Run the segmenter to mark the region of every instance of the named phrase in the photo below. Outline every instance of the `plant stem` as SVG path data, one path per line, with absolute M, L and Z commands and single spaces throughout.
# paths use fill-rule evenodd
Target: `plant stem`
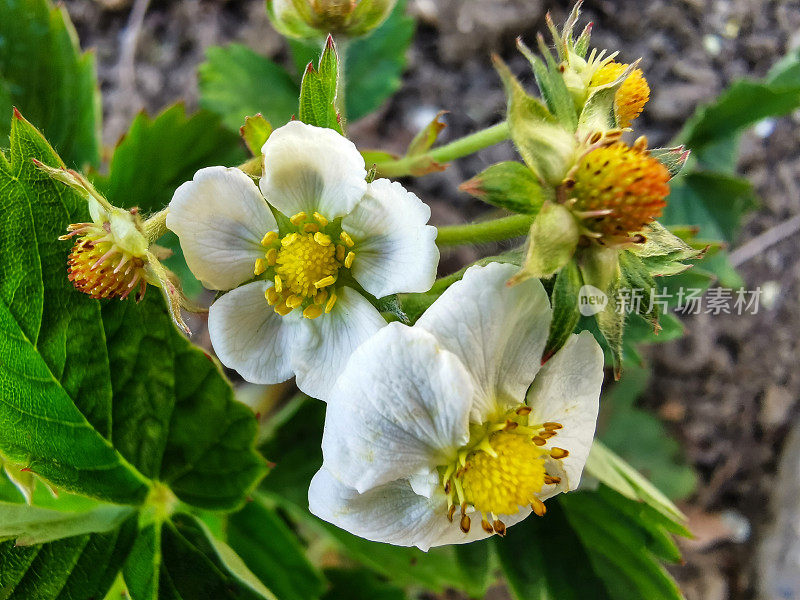
M 529 215 L 512 215 L 510 216 L 483 222 L 460 225 L 447 226 L 439 228 L 436 243 L 440 246 L 449 246 L 463 244 L 471 244 L 492 242 L 504 240 L 526 235 L 533 221 L 533 217 Z
M 154 243 L 167 232 L 166 220 L 169 209 L 166 208 L 156 213 L 146 220 L 143 225 L 144 229 L 144 234 L 150 244 Z
M 471 134 L 434 149 L 424 155 L 408 156 L 395 160 L 377 163 L 377 170 L 380 175 L 388 177 L 398 177 L 411 174 L 416 164 L 425 159 L 431 159 L 438 163 L 446 163 L 455 159 L 469 155 L 487 147 L 497 144 L 509 138 L 509 130 L 508 123 L 504 121 L 495 125 Z
M 342 130 L 346 132 L 347 118 L 346 96 L 347 56 L 350 44 L 348 39 L 341 38 L 336 41 L 336 47 L 338 58 L 338 70 L 336 86 L 335 106 L 341 118 L 341 124 Z

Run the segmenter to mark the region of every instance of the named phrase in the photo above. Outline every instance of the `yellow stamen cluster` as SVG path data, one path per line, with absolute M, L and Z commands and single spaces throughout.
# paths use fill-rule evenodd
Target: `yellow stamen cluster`
M 630 127 L 633 120 L 637 118 L 641 113 L 650 96 L 650 89 L 641 69 L 636 68 L 624 81 L 615 94 L 615 111 L 619 127 Z M 593 76 L 591 82 L 592 86 L 604 85 L 612 82 L 622 75 L 629 65 L 613 62 L 605 63 Z
M 646 138 L 640 138 L 633 147 L 617 142 L 594 149 L 583 157 L 563 185 L 562 192 L 569 200 L 590 234 L 610 244 L 629 241 L 629 233 L 640 231 L 646 224 L 661 216 L 668 195 L 670 174 L 666 167 L 646 151 Z
M 147 284 L 144 271 L 145 261 L 143 257 L 134 256 L 122 250 L 116 245 L 108 222 L 102 225 L 93 223 L 70 224 L 68 234 L 58 237 L 61 241 L 78 235 L 68 259 L 68 278 L 78 290 L 96 299 L 115 297 L 125 300 L 135 289 L 137 301 L 141 300 L 145 293 Z
M 537 496 L 544 486 L 560 484 L 560 478 L 547 474 L 545 464 L 545 458 L 562 459 L 569 455 L 566 450 L 555 447 L 545 448 L 549 439 L 555 436 L 563 425 L 553 422 L 534 424 L 529 423 L 530 407 L 523 405 L 506 415 L 498 422 L 473 427 L 469 443 L 459 451 L 456 459 L 452 464 L 440 467 L 442 485 L 448 500 L 448 518 L 452 523 L 457 505 L 460 509 L 459 525 L 464 533 L 469 532 L 472 520 L 467 509 L 472 508 L 481 515 L 481 527 L 488 533 L 505 534 L 505 525 L 497 515 L 512 515 L 528 504 L 539 517 L 546 512 L 545 505 Z
M 310 216 L 301 211 L 288 220 L 297 229 L 281 237 L 274 231 L 267 232 L 261 242 L 265 250 L 264 257 L 256 260 L 253 274 L 260 276 L 268 271 L 274 285 L 265 292 L 266 300 L 278 314 L 284 316 L 296 309 L 301 309 L 305 318 L 314 319 L 332 310 L 337 300 L 335 288 L 341 268 L 350 269 L 355 259 L 354 242 L 345 231 L 336 231 L 327 218 L 316 212 Z

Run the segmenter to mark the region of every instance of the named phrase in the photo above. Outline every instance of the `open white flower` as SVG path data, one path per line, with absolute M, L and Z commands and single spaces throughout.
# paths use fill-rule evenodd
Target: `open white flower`
M 470 269 L 437 300 L 412 328 L 393 322 L 362 345 L 351 358 L 330 396 L 323 439 L 324 465 L 311 482 L 309 493 L 310 510 L 317 516 L 366 539 L 422 548 L 473 541 L 504 530 L 533 512 L 544 515 L 544 499 L 576 488 L 593 440 L 603 373 L 603 351 L 588 331 L 574 336 L 540 369 L 540 359 L 548 334 L 552 311 L 540 281 L 531 279 L 511 288 L 504 284 L 515 271 L 515 266 L 495 263 Z
M 229 291 L 210 306 L 209 333 L 219 359 L 252 383 L 277 383 L 296 375 L 300 390 L 325 400 L 344 365 L 357 346 L 387 323 L 375 307 L 357 290 L 361 289 L 378 298 L 401 292 L 427 291 L 434 282 L 439 256 L 435 243 L 436 228 L 426 225 L 431 209 L 400 185 L 381 178 L 367 184 L 364 160 L 351 142 L 334 131 L 293 121 L 273 132 L 263 148 L 264 172 L 258 188 L 249 176 L 236 168 L 212 167 L 197 171 L 192 181 L 179 186 L 170 204 L 166 225 L 178 235 L 189 268 L 207 288 Z M 277 221 L 270 206 L 281 215 Z

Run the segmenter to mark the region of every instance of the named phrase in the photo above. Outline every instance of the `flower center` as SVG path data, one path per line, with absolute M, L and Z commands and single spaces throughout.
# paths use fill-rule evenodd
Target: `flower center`
M 68 277 L 76 289 L 94 298 L 103 298 L 118 297 L 122 300 L 126 299 L 135 289 L 137 301 L 142 299 L 146 290 L 145 260 L 141 257 L 132 255 L 117 244 L 111 231 L 109 222 L 103 224 L 91 223 L 70 224 L 68 234 L 58 237 L 61 241 L 78 235 L 68 259 Z
M 557 447 L 545 448 L 550 437 L 554 437 L 562 427 L 559 423 L 551 422 L 533 425 L 528 422 L 531 408 L 523 405 L 503 416 L 499 422 L 473 426 L 470 442 L 458 452 L 456 460 L 451 464 L 440 468 L 444 490 L 448 500 L 448 517 L 452 522 L 457 504 L 461 510 L 460 528 L 466 533 L 470 530 L 471 518 L 467 513 L 470 507 L 481 514 L 481 525 L 486 532 L 504 535 L 506 526 L 497 516 L 517 514 L 521 506 L 530 505 L 537 515 L 544 515 L 546 508 L 537 495 L 545 486 L 559 483 L 561 478 L 550 476 L 546 471 L 545 458 L 561 459 L 568 455 L 567 451 Z
M 350 236 L 317 212 L 310 217 L 302 211 L 289 219 L 295 230 L 281 237 L 274 231 L 267 232 L 261 243 L 265 250 L 265 256 L 256 260 L 254 272 L 257 277 L 269 270 L 268 276 L 274 281 L 274 286 L 268 289 L 265 295 L 268 302 L 278 314 L 285 316 L 297 308 L 302 308 L 302 313 L 305 318 L 313 319 L 331 311 L 337 299 L 335 288 L 341 269 L 350 269 L 355 258 L 355 252 L 349 249 L 355 245 Z

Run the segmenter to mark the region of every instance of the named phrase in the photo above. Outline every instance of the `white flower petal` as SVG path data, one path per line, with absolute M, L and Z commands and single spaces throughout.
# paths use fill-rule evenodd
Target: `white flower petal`
M 198 170 L 192 181 L 182 184 L 176 191 L 170 203 L 166 225 L 177 234 L 188 266 L 192 272 L 208 289 L 230 290 L 253 277 L 254 261 L 265 254 L 259 242 L 266 232 L 277 229 L 277 224 L 267 204 L 253 181 L 238 168 L 211 167 Z
M 292 121 L 272 133 L 262 148 L 264 156 L 264 174 L 260 181 L 260 188 L 269 203 L 288 217 L 302 211 L 310 215 L 316 211 L 331 220 L 349 213 L 367 190 L 365 163 L 354 144 L 331 129 L 315 127 L 298 121 Z
M 275 313 L 264 297 L 265 290 L 272 286 L 271 282 L 257 281 L 232 290 L 213 303 L 209 311 L 208 328 L 214 350 L 222 363 L 238 372 L 246 380 L 252 383 L 267 384 L 284 381 L 293 375 L 291 364 L 293 351 L 303 345 L 304 331 L 299 322 L 302 317 L 294 312 L 284 317 Z
M 293 367 L 297 377 L 297 385 L 304 393 L 321 400 L 326 400 L 347 362 L 357 347 L 381 328 L 386 326 L 386 322 L 377 309 L 358 292 L 348 287 L 337 289 L 338 298 L 331 312 L 320 316 L 312 320 L 304 318 L 300 324 L 306 331 L 303 346 L 299 347 L 293 361 Z
M 472 515 L 473 522 L 469 532 L 465 534 L 460 530 L 458 514 L 452 523 L 447 518 L 447 503 L 444 495 L 440 490 L 430 498 L 416 494 L 407 480 L 400 479 L 369 490 L 361 494 L 339 482 L 324 466 L 312 479 L 309 491 L 309 507 L 311 512 L 320 518 L 365 539 L 402 546 L 416 546 L 425 551 L 434 546 L 468 543 L 489 537 L 479 524 L 480 515 Z M 512 516 L 500 515 L 507 527 L 525 519 L 531 512 L 529 507 Z
M 484 267 L 474 266 L 466 271 L 461 281 L 455 283 L 439 297 L 414 326 L 431 332 L 444 347 L 457 355 L 466 367 L 475 382 L 476 392 L 471 419 L 480 422 L 523 401 L 526 392 L 540 367 L 540 359 L 546 343 L 551 319 L 551 310 L 546 292 L 537 279 L 531 279 L 509 288 L 505 283 L 518 269 L 509 264 L 492 263 Z
M 366 195 L 342 221 L 342 227 L 355 241 L 356 258 L 352 268 L 353 275 L 366 291 L 377 297 L 403 292 L 424 292 L 430 289 L 435 280 L 439 254 L 435 241 L 437 234 L 436 228 L 427 225 L 431 209 L 414 194 L 405 190 L 399 183 L 380 178 L 369 185 Z
M 564 426 L 555 437 L 548 440 L 547 447 L 559 447 L 569 451 L 569 456 L 558 461 L 548 460 L 546 466 L 549 474 L 563 477 L 557 491 L 576 490 L 593 441 L 599 406 L 599 399 L 603 378 L 603 352 L 590 332 L 584 331 L 577 335 L 572 335 L 565 345 L 542 367 L 528 393 L 527 403 L 533 408 L 529 418 L 531 423 L 558 422 Z M 553 471 L 559 466 L 553 463 L 561 463 L 562 475 Z
M 447 463 L 455 457 L 455 451 L 469 440 L 468 418 L 473 390 L 468 374 L 455 355 L 440 347 L 433 336 L 422 330 L 392 322 L 355 350 L 330 396 L 322 444 L 326 465 L 339 480 L 360 491 L 402 478 L 407 478 L 424 469 Z

